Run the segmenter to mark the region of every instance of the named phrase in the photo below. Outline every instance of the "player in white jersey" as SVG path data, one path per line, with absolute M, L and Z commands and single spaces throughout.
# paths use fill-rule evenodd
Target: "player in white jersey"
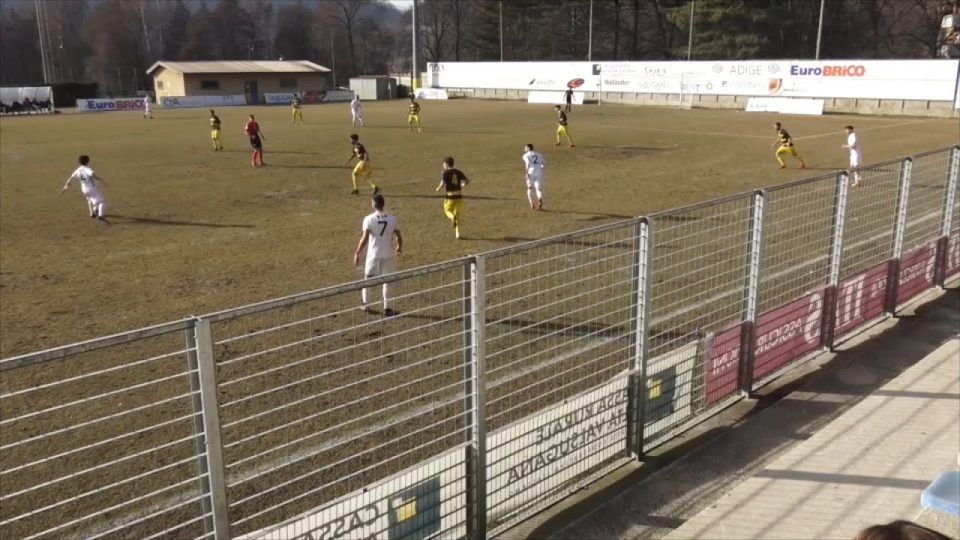
M 543 204 L 544 172 L 546 163 L 544 157 L 540 153 L 535 151 L 533 144 L 525 144 L 522 158 L 525 170 L 525 179 L 527 190 L 527 196 L 532 210 L 542 210 Z
M 396 271 L 394 254 L 402 255 L 403 238 L 400 231 L 398 221 L 396 217 L 384 211 L 385 201 L 383 195 L 378 194 L 373 196 L 371 204 L 375 211 L 363 219 L 361 235 L 354 257 L 354 265 L 359 267 L 361 254 L 366 247 L 366 260 L 364 270 L 364 277 L 369 278 L 385 275 Z M 397 315 L 391 306 L 390 284 L 385 283 L 382 288 L 383 316 L 389 316 Z M 369 293 L 369 288 L 362 288 L 362 309 L 367 312 L 371 312 Z M 395 250 L 392 242 L 395 235 L 397 240 Z
M 144 99 L 144 118 L 153 119 L 152 112 L 152 104 L 150 96 L 146 96 Z
M 354 127 L 358 126 L 363 127 L 363 116 L 362 107 L 359 96 L 356 93 L 351 101 L 352 124 Z
M 87 201 L 91 219 L 95 218 L 106 223 L 110 223 L 106 220 L 106 203 L 105 198 L 99 188 L 98 183 L 104 183 L 89 166 L 90 158 L 86 154 L 79 157 L 79 167 L 70 175 L 62 189 L 61 194 L 67 190 L 74 179 L 80 182 L 81 190 Z
M 852 186 L 858 185 L 860 178 L 860 174 L 858 170 L 862 161 L 862 150 L 859 138 L 851 124 L 844 127 L 847 135 L 847 140 L 846 144 L 842 145 L 842 148 L 849 149 L 849 168 L 853 171 L 854 179 Z

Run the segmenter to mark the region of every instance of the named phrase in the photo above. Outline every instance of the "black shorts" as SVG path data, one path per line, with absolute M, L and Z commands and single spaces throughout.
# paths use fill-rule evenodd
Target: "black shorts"
M 262 149 L 262 142 L 260 138 L 261 137 L 250 137 L 250 143 L 252 148 L 256 150 L 258 150 Z

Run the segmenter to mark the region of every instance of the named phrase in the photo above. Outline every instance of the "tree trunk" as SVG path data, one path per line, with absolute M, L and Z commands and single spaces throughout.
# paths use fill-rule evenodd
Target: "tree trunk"
M 615 17 L 614 30 L 613 57 L 614 60 L 619 60 L 620 33 L 621 31 L 621 5 L 620 7 L 621 0 L 614 0 Z

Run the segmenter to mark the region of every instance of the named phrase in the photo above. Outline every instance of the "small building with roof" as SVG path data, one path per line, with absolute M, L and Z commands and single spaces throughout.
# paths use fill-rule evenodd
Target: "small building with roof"
M 244 95 L 248 104 L 264 103 L 264 93 L 295 93 L 324 91 L 331 87 L 331 70 L 307 60 L 252 61 L 160 61 L 153 64 L 146 72 L 153 77 L 155 96 L 158 101 L 166 97 Z

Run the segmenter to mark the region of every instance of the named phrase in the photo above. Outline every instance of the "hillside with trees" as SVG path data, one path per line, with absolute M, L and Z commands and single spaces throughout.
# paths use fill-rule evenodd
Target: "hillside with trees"
M 41 38 L 50 81 L 96 81 L 105 94 L 121 94 L 151 87 L 144 70 L 157 60 L 220 60 L 307 59 L 335 69 L 340 82 L 356 74 L 409 73 L 412 42 L 409 3 L 370 0 L 15 0 L 0 3 L 0 84 L 42 83 Z M 422 62 L 492 60 L 503 60 L 586 60 L 589 52 L 593 60 L 663 60 L 687 58 L 690 0 L 593 0 L 592 46 L 589 38 L 590 0 L 419 0 L 419 57 Z M 815 49 L 820 0 L 695 0 L 692 59 L 813 58 Z M 956 7 L 957 0 L 827 0 L 821 58 L 935 58 L 939 24 L 944 11 Z

